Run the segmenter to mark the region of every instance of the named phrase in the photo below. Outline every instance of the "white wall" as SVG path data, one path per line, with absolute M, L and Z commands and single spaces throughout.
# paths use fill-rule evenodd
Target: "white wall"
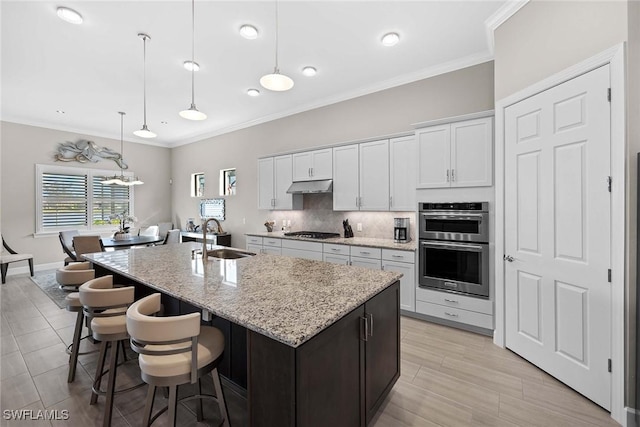
M 2 235 L 16 251 L 33 253 L 35 265 L 62 262 L 65 257 L 57 235 L 35 238 L 35 164 L 55 164 L 73 167 L 101 169 L 119 171 L 118 166 L 112 161 L 101 161 L 96 164 L 72 162 L 55 162 L 53 156 L 59 143 L 84 139 L 92 140 L 101 146 L 120 152 L 120 141 L 110 139 L 6 122 L 2 122 L 1 133 L 1 197 L 2 201 L 1 222 Z M 124 158 L 129 166 L 129 171 L 135 172 L 146 184 L 135 187 L 135 213 L 139 221 L 135 226 L 143 226 L 169 220 L 171 211 L 169 179 L 170 175 L 170 149 L 126 142 L 124 148 Z M 9 267 L 9 273 L 17 267 Z
M 227 220 L 223 224 L 225 231 L 232 232 L 232 246 L 245 247 L 244 232 L 263 231 L 265 219 L 286 214 L 257 210 L 257 158 L 273 154 L 410 131 L 413 123 L 492 109 L 494 104 L 493 93 L 493 63 L 489 62 L 335 104 L 172 149 L 172 219 L 183 227 L 189 217 L 197 217 L 198 200 L 189 196 L 189 180 L 192 173 L 204 172 L 206 176 L 205 197 L 217 197 L 219 170 L 233 167 L 237 169 L 237 195 L 226 197 Z M 327 230 L 335 228 L 333 223 Z

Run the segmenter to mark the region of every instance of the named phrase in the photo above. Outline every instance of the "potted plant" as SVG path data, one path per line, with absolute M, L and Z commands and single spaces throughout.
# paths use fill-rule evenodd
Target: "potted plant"
M 136 217 L 127 214 L 126 210 L 121 214 L 114 214 L 110 215 L 110 221 L 113 225 L 115 223 L 119 225 L 119 230 L 116 231 L 113 238 L 116 240 L 127 240 L 131 239 L 130 229 L 130 225 L 126 224 L 132 224 L 137 221 Z

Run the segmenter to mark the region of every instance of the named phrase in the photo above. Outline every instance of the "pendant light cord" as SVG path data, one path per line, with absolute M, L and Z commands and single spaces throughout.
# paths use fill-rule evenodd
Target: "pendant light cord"
M 119 112 L 119 113 L 121 117 L 121 157 L 120 161 L 121 177 L 123 177 L 123 168 L 122 166 L 124 161 L 123 150 L 123 118 L 125 114 L 124 112 Z
M 275 4 L 276 8 L 275 12 L 276 24 L 275 41 L 276 46 L 275 53 L 275 70 L 274 74 L 278 74 L 279 73 L 278 62 L 278 32 L 279 27 L 278 10 L 278 1 L 276 0 Z
M 144 122 L 144 126 L 145 128 L 147 124 L 146 120 L 147 118 L 146 107 L 146 45 L 147 35 L 143 36 L 143 108 Z
M 192 106 L 196 105 L 195 104 L 195 92 L 194 88 L 195 70 L 195 32 L 195 0 L 192 0 L 192 62 L 191 66 L 192 80 Z

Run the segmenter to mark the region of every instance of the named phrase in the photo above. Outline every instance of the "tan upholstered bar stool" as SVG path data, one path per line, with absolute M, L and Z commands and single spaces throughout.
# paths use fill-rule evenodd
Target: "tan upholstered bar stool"
M 224 337 L 221 331 L 213 327 L 200 325 L 200 313 L 193 313 L 179 316 L 163 317 L 151 317 L 161 309 L 161 294 L 155 293 L 132 304 L 127 311 L 127 328 L 131 337 L 131 348 L 139 354 L 139 362 L 142 378 L 149 385 L 144 413 L 143 425 L 148 426 L 168 408 L 169 424 L 176 426 L 177 386 L 189 383 L 193 384 L 198 383 L 198 390 L 201 394 L 200 378 L 211 372 L 215 389 L 216 396 L 198 394 L 184 399 L 198 399 L 198 421 L 203 420 L 201 399 L 206 398 L 217 400 L 224 426 L 230 426 L 226 405 L 217 367 L 224 350 Z M 169 386 L 169 405 L 151 417 L 156 388 Z
M 106 401 L 103 422 L 103 426 L 110 426 L 112 415 L 117 369 L 118 353 L 118 343 L 129 338 L 126 326 L 126 309 L 134 300 L 134 286 L 117 288 L 113 286 L 113 276 L 109 275 L 90 280 L 81 286 L 79 290 L 79 295 L 83 308 L 84 315 L 90 320 L 92 334 L 95 339 L 101 341 L 100 352 L 92 389 L 91 404 L 96 404 L 99 394 L 106 394 Z M 108 372 L 108 382 L 106 393 L 100 391 L 102 376 Z M 110 347 L 110 359 L 108 371 L 104 373 L 104 367 L 107 348 Z M 139 387 L 144 384 L 140 384 L 117 392 L 124 392 Z
M 95 271 L 91 268 L 91 264 L 88 262 L 74 262 L 56 270 L 56 280 L 60 285 L 61 289 L 66 289 L 70 287 L 77 289 L 81 285 L 90 280 L 95 278 Z

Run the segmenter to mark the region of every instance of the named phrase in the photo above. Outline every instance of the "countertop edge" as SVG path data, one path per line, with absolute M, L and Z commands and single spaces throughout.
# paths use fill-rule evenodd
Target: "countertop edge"
M 365 238 L 359 237 L 349 238 L 339 237 L 324 239 L 316 239 L 303 237 L 285 236 L 280 232 L 247 232 L 245 236 L 266 237 L 298 241 L 307 241 L 320 243 L 335 244 L 350 246 L 369 247 L 382 249 L 399 250 L 410 252 L 417 252 L 417 245 L 415 241 L 411 241 L 406 243 L 396 243 L 389 239 L 389 243 L 381 244 L 377 244 L 369 242 L 363 242 L 358 239 L 367 239 L 386 240 L 388 239 Z

